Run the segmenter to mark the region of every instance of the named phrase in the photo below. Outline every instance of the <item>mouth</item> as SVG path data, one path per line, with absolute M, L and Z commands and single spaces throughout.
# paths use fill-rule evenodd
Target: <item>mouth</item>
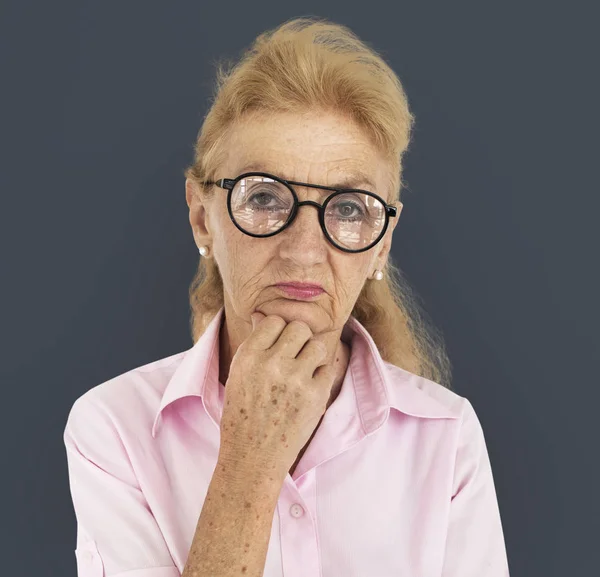
M 274 286 L 287 295 L 297 299 L 306 300 L 312 300 L 325 292 L 324 289 L 317 285 L 309 285 L 301 283 L 281 283 Z

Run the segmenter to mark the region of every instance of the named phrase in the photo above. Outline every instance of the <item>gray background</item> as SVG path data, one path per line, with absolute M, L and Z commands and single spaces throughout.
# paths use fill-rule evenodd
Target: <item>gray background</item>
M 454 390 L 472 401 L 482 423 L 493 468 L 512 577 L 599 575 L 598 435 L 598 191 L 598 21 L 587 3 L 530 1 L 476 2 L 346 2 L 342 0 L 231 3 L 131 1 L 25 2 L 1 2 L 1 113 L 2 389 L 2 573 L 14 577 L 37 575 L 75 577 L 75 519 L 70 498 L 62 434 L 71 403 L 88 389 L 130 369 L 189 348 L 187 291 L 199 257 L 189 228 L 183 174 L 211 92 L 216 58 L 236 56 L 257 34 L 294 16 L 318 15 L 347 25 L 382 53 L 402 79 L 417 120 L 414 142 L 406 159 L 404 210 L 394 235 L 393 256 L 424 301 L 425 308 L 445 336 L 454 366 Z

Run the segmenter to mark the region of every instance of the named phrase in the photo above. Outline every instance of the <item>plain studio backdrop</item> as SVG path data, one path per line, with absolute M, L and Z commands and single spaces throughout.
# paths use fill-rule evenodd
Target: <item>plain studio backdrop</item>
M 598 221 L 600 216 L 598 158 L 598 29 L 591 3 L 506 0 L 502 2 L 390 1 L 204 2 L 3 0 L 0 12 L 1 215 L 2 361 L 2 573 L 12 577 L 47 576 L 75 577 L 75 519 L 70 496 L 62 434 L 72 402 L 87 390 L 125 371 L 190 348 L 188 290 L 199 256 L 189 225 L 182 170 L 192 157 L 192 147 L 214 86 L 214 63 L 221 57 L 235 58 L 259 33 L 293 17 L 315 15 L 345 24 L 382 54 L 402 80 L 417 124 L 405 164 L 404 207 L 391 252 L 445 339 L 453 366 L 453 390 L 471 401 L 483 426 L 494 475 L 512 577 L 572 577 L 598 575 L 599 499 L 599 455 Z

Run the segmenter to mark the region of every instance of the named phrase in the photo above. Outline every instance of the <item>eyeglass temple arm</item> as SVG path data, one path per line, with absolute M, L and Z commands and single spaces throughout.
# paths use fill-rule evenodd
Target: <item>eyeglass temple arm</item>
M 222 188 L 230 190 L 233 186 L 234 180 L 230 179 L 223 178 L 216 181 L 205 181 L 201 184 L 206 185 L 215 185 Z

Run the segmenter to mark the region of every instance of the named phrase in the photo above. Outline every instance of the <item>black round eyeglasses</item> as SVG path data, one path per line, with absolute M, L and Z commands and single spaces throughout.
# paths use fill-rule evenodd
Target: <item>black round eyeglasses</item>
M 215 185 L 228 191 L 227 204 L 229 215 L 235 226 L 243 233 L 253 237 L 265 238 L 280 233 L 292 224 L 300 206 L 311 205 L 317 208 L 320 226 L 327 240 L 337 248 L 345 252 L 358 253 L 368 250 L 377 244 L 383 237 L 389 224 L 389 218 L 398 216 L 396 206 L 387 204 L 381 197 L 369 191 L 349 188 L 337 188 L 285 180 L 268 173 L 258 172 L 247 172 L 233 179 L 222 178 L 215 181 L 205 181 L 203 185 Z M 321 204 L 309 200 L 300 202 L 293 186 L 299 186 L 334 191 Z

